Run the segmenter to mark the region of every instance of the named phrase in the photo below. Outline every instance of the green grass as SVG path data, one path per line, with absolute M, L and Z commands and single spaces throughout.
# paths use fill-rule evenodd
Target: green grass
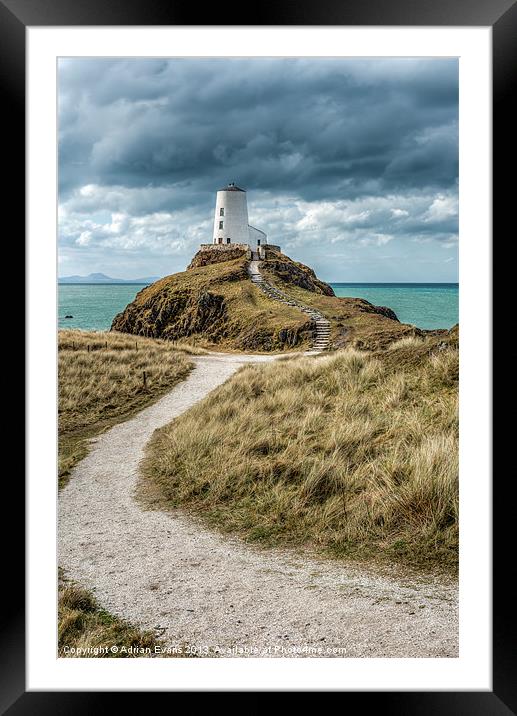
M 139 491 L 140 499 L 159 509 L 185 508 L 213 527 L 240 535 L 246 540 L 267 545 L 306 545 L 332 556 L 404 563 L 419 568 L 455 570 L 457 563 L 458 516 L 458 447 L 457 404 L 458 352 L 453 343 L 439 345 L 437 339 L 412 338 L 374 355 L 351 349 L 317 357 L 296 358 L 272 364 L 245 366 L 237 375 L 168 426 L 156 432 L 148 446 Z

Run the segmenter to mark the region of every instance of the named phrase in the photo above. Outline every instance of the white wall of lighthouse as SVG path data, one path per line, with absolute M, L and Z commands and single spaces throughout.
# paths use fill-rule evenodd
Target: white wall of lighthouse
M 249 225 L 246 191 L 231 183 L 225 188 L 218 191 L 216 197 L 216 204 L 214 216 L 213 237 L 213 244 L 245 244 L 250 246 L 254 249 L 267 244 L 267 235 L 261 230 Z
M 219 190 L 216 196 L 216 204 L 214 218 L 213 243 L 249 243 L 249 226 L 247 205 L 246 192 L 231 185 L 227 189 Z

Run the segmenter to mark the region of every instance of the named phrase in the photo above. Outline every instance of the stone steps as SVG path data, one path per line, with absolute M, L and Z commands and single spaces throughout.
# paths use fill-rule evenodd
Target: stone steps
M 320 313 L 314 309 L 299 302 L 288 296 L 278 289 L 269 284 L 260 273 L 258 267 L 258 262 L 254 257 L 248 266 L 248 271 L 251 281 L 259 287 L 271 300 L 276 300 L 289 306 L 297 308 L 314 320 L 316 327 L 316 335 L 311 352 L 319 352 L 327 349 L 329 344 L 330 334 L 330 322 Z

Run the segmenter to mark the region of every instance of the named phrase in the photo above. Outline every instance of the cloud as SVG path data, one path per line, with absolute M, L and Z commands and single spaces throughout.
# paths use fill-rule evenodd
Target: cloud
M 185 266 L 198 243 L 210 241 L 215 190 L 233 180 L 249 190 L 250 221 L 268 232 L 270 240 L 296 251 L 300 260 L 311 256 L 316 239 L 323 253 L 336 244 L 346 244 L 370 252 L 388 243 L 404 241 L 409 254 L 424 244 L 453 246 L 457 239 L 458 107 L 457 60 L 376 59 L 316 59 L 66 59 L 59 62 L 59 117 L 60 251 L 72 261 L 92 269 L 92 260 L 110 262 L 115 255 L 140 274 L 138 261 L 162 269 L 159 257 L 170 257 L 168 272 Z
M 301 252 L 310 245 L 317 244 L 323 257 L 329 255 L 331 246 L 339 244 L 350 247 L 381 247 L 397 238 L 419 243 L 435 242 L 450 246 L 457 238 L 454 215 L 450 213 L 454 204 L 454 196 L 421 193 L 380 197 L 363 197 L 352 200 L 306 201 L 295 195 L 281 195 L 263 192 L 249 198 L 250 222 L 264 228 L 272 243 L 281 243 L 285 250 Z M 106 251 L 116 249 L 170 258 L 172 271 L 180 262 L 187 263 L 199 244 L 210 240 L 212 225 L 212 210 L 184 208 L 176 211 L 143 211 L 142 207 L 149 204 L 148 189 L 115 187 L 104 193 L 101 187 L 87 185 L 87 192 L 80 188 L 61 206 L 60 230 L 62 246 L 93 246 Z
M 432 222 L 447 220 L 452 218 L 455 219 L 458 214 L 458 197 L 455 195 L 449 195 L 439 194 L 434 200 L 426 213 L 426 220 Z

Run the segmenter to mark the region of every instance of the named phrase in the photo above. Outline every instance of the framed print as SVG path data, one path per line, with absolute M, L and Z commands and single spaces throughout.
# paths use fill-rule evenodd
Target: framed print
M 510 111 L 515 4 L 382 3 L 259 8 L 228 23 L 211 9 L 201 26 L 185 4 L 70 5 L 2 0 L 2 78 L 11 146 L 26 147 L 26 175 L 11 161 L 19 204 L 26 181 L 28 354 L 26 610 L 7 614 L 2 661 L 4 711 L 14 714 L 61 708 L 87 713 L 96 707 L 98 691 L 346 691 L 348 698 L 378 699 L 392 713 L 507 713 L 517 709 L 511 676 L 513 627 L 503 592 L 492 592 L 492 559 L 505 554 L 508 503 L 492 490 L 491 369 L 492 156 L 494 217 L 502 222 L 511 205 L 508 183 L 501 179 Z M 14 591 L 23 589 L 22 555 L 13 558 Z

